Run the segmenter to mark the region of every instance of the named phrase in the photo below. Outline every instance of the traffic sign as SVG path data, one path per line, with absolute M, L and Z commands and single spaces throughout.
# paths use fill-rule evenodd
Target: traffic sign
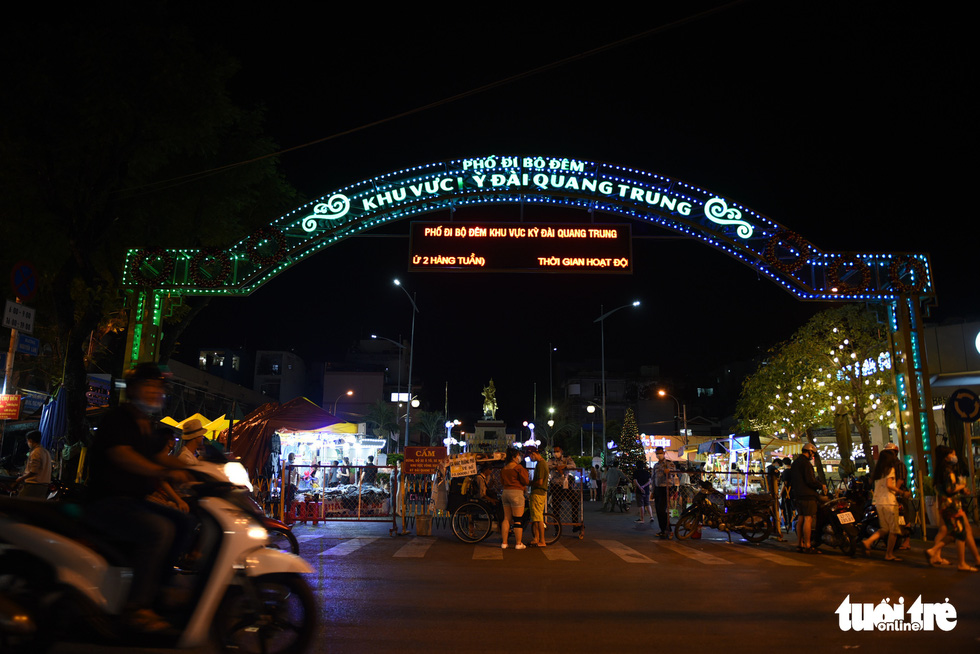
M 21 261 L 13 266 L 11 273 L 11 284 L 14 294 L 23 302 L 29 302 L 35 297 L 37 290 L 37 275 L 36 270 L 31 262 Z
M 7 300 L 3 317 L 2 326 L 26 333 L 31 334 L 33 329 L 35 310 L 18 303 Z
M 957 416 L 965 422 L 974 422 L 980 419 L 980 398 L 971 390 L 965 388 L 954 391 L 947 401 L 947 406 L 952 402 L 952 407 Z
M 31 356 L 35 356 L 39 355 L 40 343 L 39 339 L 25 334 L 18 334 L 18 340 L 16 348 L 16 352 L 26 354 Z

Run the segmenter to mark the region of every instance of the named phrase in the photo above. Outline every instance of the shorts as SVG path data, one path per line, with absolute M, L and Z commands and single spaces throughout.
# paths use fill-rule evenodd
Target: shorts
M 650 504 L 650 494 L 649 490 L 637 490 L 635 493 L 637 505 L 640 507 L 648 507 Z
M 547 497 L 546 493 L 536 493 L 532 492 L 530 496 L 530 506 L 531 522 L 544 522 L 544 515 Z
M 501 496 L 501 501 L 503 506 L 512 508 L 513 515 L 522 517 L 525 504 L 524 492 L 519 489 L 503 489 Z
M 816 516 L 817 510 L 817 497 L 806 497 L 808 498 L 797 499 L 793 500 L 794 506 L 799 516 L 804 517 L 809 517 Z
M 878 514 L 881 532 L 891 534 L 900 534 L 900 529 L 898 521 L 899 515 L 899 507 L 896 505 L 881 505 L 876 507 Z

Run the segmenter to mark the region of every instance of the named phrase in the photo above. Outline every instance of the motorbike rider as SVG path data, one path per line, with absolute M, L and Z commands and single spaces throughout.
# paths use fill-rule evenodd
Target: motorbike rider
M 791 467 L 790 476 L 792 497 L 798 514 L 797 525 L 798 544 L 797 550 L 804 553 L 819 554 L 820 550 L 811 545 L 811 535 L 814 525 L 821 491 L 826 496 L 827 488 L 817 480 L 812 462 L 816 456 L 817 450 L 813 443 L 808 442 L 802 446 L 802 452 L 794 461 Z
M 160 453 L 154 434 L 152 415 L 163 408 L 165 400 L 165 377 L 154 363 L 141 363 L 128 375 L 126 382 L 127 401 L 107 413 L 95 435 L 89 454 L 89 500 L 85 512 L 85 521 L 112 541 L 124 543 L 134 571 L 125 616 L 130 627 L 149 632 L 163 631 L 171 626 L 152 609 L 164 575 L 179 555 L 175 535 L 180 514 L 172 516 L 173 510 L 145 499 L 156 487 L 159 480 L 182 482 L 189 479 L 178 459 Z

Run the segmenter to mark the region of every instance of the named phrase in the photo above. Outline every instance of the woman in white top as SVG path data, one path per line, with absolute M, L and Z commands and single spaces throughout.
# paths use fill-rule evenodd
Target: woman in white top
M 899 510 L 896 495 L 906 495 L 907 491 L 900 490 L 896 482 L 896 472 L 898 468 L 897 450 L 885 449 L 880 455 L 872 477 L 874 484 L 873 502 L 878 514 L 880 525 L 880 529 L 866 540 L 861 542 L 865 552 L 869 551 L 875 542 L 884 535 L 887 535 L 885 561 L 898 561 L 903 560 L 893 555 L 900 529 L 898 522 Z

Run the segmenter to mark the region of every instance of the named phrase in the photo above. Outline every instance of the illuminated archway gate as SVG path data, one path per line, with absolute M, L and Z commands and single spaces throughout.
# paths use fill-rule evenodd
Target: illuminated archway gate
M 288 267 L 342 240 L 393 221 L 466 206 L 522 203 L 574 208 L 623 216 L 636 221 L 649 222 L 701 241 L 762 273 L 803 301 L 872 301 L 888 305 L 899 399 L 899 427 L 922 472 L 927 469 L 922 456 L 931 449 L 931 397 L 922 346 L 920 305 L 935 298 L 929 256 L 924 253 L 876 253 L 824 252 L 793 231 L 740 204 L 696 186 L 660 175 L 612 164 L 556 157 L 496 155 L 431 163 L 374 177 L 331 192 L 282 216 L 227 249 L 133 249 L 128 252 L 122 281 L 133 293 L 126 364 L 156 359 L 164 299 L 168 295 L 242 296 L 250 294 Z

